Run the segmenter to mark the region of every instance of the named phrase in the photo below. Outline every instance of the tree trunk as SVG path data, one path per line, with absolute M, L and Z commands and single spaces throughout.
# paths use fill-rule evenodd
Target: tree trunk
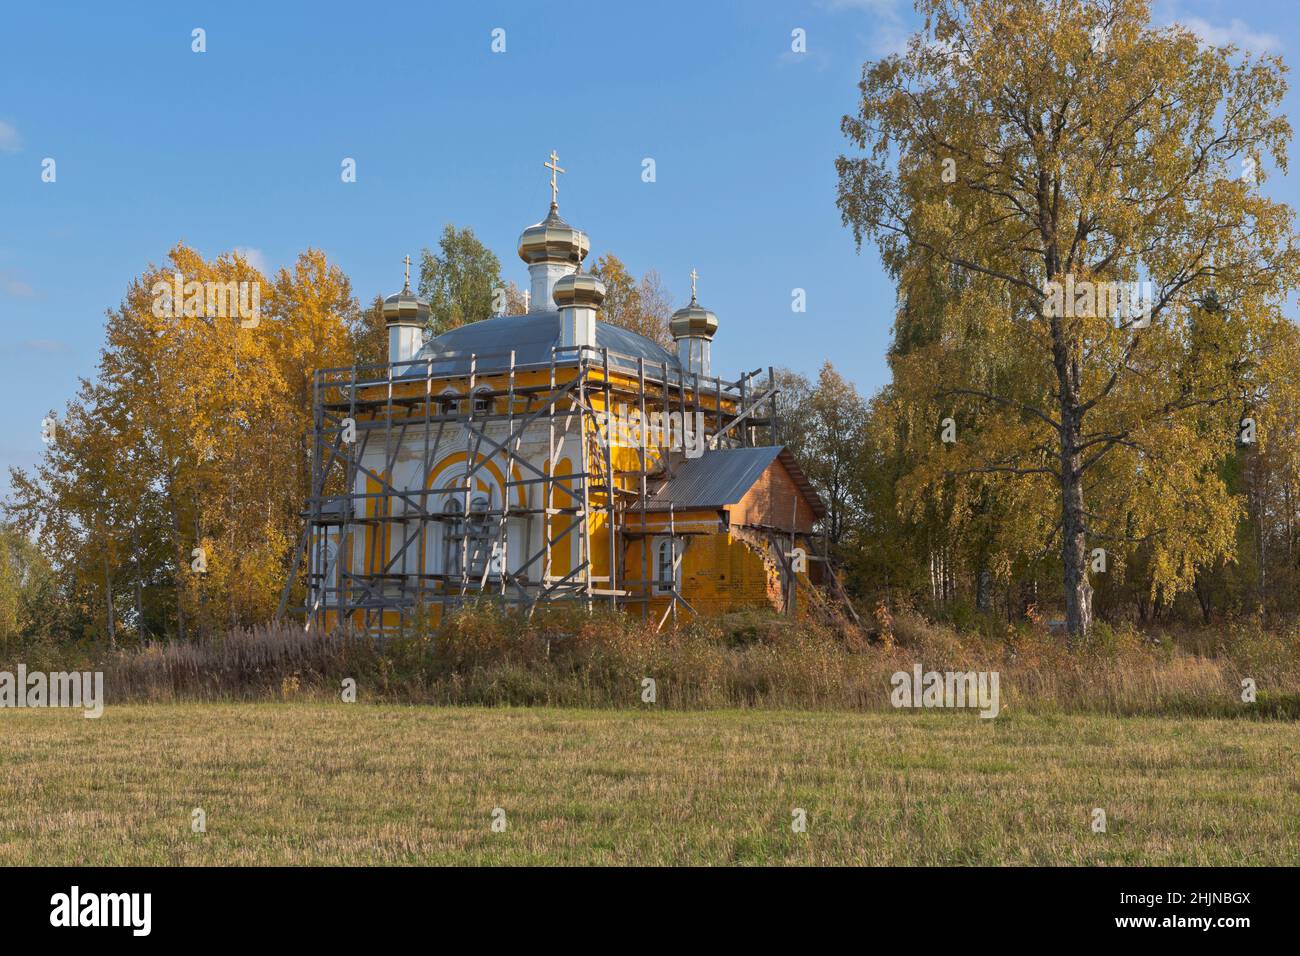
M 1063 530 L 1062 559 L 1063 567 L 1066 629 L 1072 639 L 1086 638 L 1092 626 L 1092 600 L 1093 590 L 1087 576 L 1087 563 L 1086 518 L 1081 475 L 1078 471 L 1078 456 L 1076 452 L 1068 462 L 1063 454 L 1062 469 L 1062 508 Z
M 170 513 L 171 521 L 176 551 L 177 571 L 174 583 L 177 613 L 178 641 L 183 643 L 186 639 L 186 619 L 184 609 L 183 585 L 185 564 L 185 553 L 183 544 L 180 537 L 179 524 L 176 503 L 172 499 Z
M 115 632 L 114 599 L 112 581 L 106 549 L 103 565 L 104 569 L 107 634 L 110 648 L 116 648 Z
M 1088 578 L 1087 519 L 1083 488 L 1084 472 L 1081 446 L 1082 418 L 1077 365 L 1071 359 L 1058 325 L 1054 332 L 1054 350 L 1058 375 L 1060 419 L 1060 475 L 1062 518 L 1062 558 L 1066 630 L 1072 640 L 1087 639 L 1092 623 L 1092 588 Z
M 1071 640 L 1087 639 L 1092 623 L 1092 588 L 1088 580 L 1087 519 L 1083 490 L 1084 468 L 1082 440 L 1084 408 L 1080 393 L 1080 369 L 1074 332 L 1064 324 L 1061 317 L 1052 317 L 1051 322 L 1053 361 L 1058 387 L 1060 466 L 1059 475 L 1062 515 L 1062 557 L 1066 630 Z M 1047 263 L 1047 274 L 1053 277 L 1058 270 L 1054 247 Z
M 1211 616 L 1212 608 L 1210 596 L 1207 588 L 1203 582 L 1201 572 L 1197 570 L 1193 580 L 1193 589 L 1201 609 L 1204 624 L 1208 626 L 1211 622 Z

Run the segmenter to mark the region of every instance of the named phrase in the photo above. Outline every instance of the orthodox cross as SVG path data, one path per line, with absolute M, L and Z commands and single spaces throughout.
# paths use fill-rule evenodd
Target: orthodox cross
M 698 273 L 693 266 L 690 276 L 692 284 L 692 301 L 695 301 L 696 297 L 696 282 L 698 278 Z
M 544 163 L 544 167 L 551 169 L 551 174 L 550 183 L 552 191 L 552 205 L 557 205 L 558 190 L 557 173 L 564 173 L 566 170 L 558 166 L 558 156 L 555 150 L 552 150 L 550 157 L 550 162 Z

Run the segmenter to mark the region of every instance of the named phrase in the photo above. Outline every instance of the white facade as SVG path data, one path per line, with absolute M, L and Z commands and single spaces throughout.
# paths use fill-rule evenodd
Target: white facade
M 422 326 L 412 324 L 396 323 L 389 323 L 388 328 L 389 341 L 388 346 L 388 359 L 390 363 L 403 362 L 413 360 L 424 344 L 424 330 Z
M 464 569 L 474 591 L 484 582 L 500 581 L 501 568 L 539 582 L 549 569 L 542 558 L 526 563 L 543 550 L 545 530 L 542 514 L 507 515 L 504 525 L 499 518 L 507 498 L 512 509 L 539 509 L 549 504 L 541 500 L 546 484 L 520 481 L 538 475 L 517 465 L 513 475 L 502 474 L 503 455 L 472 470 L 466 463 L 475 455 L 476 435 L 457 423 L 448 423 L 429 427 L 427 446 L 423 427 L 409 428 L 394 457 L 386 453 L 380 434 L 372 434 L 371 444 L 361 456 L 354 491 L 361 496 L 386 490 L 366 471 L 379 475 L 392 463 L 391 485 L 401 494 L 386 494 L 390 517 L 412 516 L 410 521 L 386 521 L 374 526 L 354 525 L 347 545 L 353 568 L 364 568 L 368 548 L 375 550 L 377 535 L 388 535 L 382 550 L 384 567 L 368 569 L 379 574 L 449 576 L 440 587 L 457 587 Z M 540 471 L 547 470 L 550 432 L 545 423 L 531 425 L 520 438 L 518 456 Z M 555 458 L 560 473 L 580 470 L 578 419 L 570 432 L 555 430 Z M 575 565 L 578 534 L 571 533 L 551 549 L 551 562 L 566 572 Z M 473 424 L 495 442 L 504 442 L 510 433 L 509 421 Z M 422 506 L 428 513 L 445 515 L 447 520 L 422 523 L 415 517 Z M 552 535 L 556 535 L 573 517 L 563 514 L 552 519 Z M 381 498 L 365 498 L 367 516 L 375 516 Z M 402 592 L 402 584 L 394 578 L 383 586 L 392 596 Z M 492 450 L 488 443 L 480 443 L 476 461 L 487 459 Z M 439 577 L 424 580 L 426 590 L 439 590 Z M 551 507 L 572 506 L 573 502 L 555 500 Z M 468 397 L 461 397 L 461 410 L 467 410 Z M 408 577 L 406 591 L 416 586 Z

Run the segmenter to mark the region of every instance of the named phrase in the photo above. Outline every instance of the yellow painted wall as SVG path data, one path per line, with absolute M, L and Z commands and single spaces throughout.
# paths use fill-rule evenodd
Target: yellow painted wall
M 727 613 L 745 609 L 774 607 L 781 599 L 780 577 L 774 566 L 769 567 L 761 554 L 734 533 L 720 530 L 714 533 L 683 535 L 681 539 L 686 543 L 682 559 L 682 595 L 695 611 L 702 615 Z M 655 539 L 649 538 L 648 563 L 643 563 L 641 542 L 631 541 L 623 554 L 628 576 L 648 580 L 654 576 Z M 658 620 L 669 606 L 669 597 L 653 598 L 649 603 L 651 617 Z M 678 619 L 691 614 L 683 607 L 678 608 Z M 800 573 L 799 578 L 804 585 L 809 584 L 807 573 Z M 796 607 L 803 603 L 796 598 Z M 628 606 L 634 612 L 637 606 Z
M 733 535 L 720 529 L 717 512 L 675 515 L 674 524 L 689 542 L 683 556 L 683 595 L 699 613 L 710 614 L 769 604 L 779 588 L 760 554 Z M 606 493 L 591 489 L 588 496 L 591 574 L 605 580 L 594 585 L 599 589 L 609 588 L 610 548 Z M 642 547 L 638 538 L 622 541 L 622 554 L 616 554 L 616 586 L 629 579 L 648 579 L 653 572 L 654 548 L 645 549 L 652 567 L 642 567 Z M 613 447 L 610 454 L 616 487 L 639 492 L 641 463 L 643 453 L 635 447 Z M 380 572 L 389 550 L 387 527 L 371 525 L 353 531 L 363 542 L 363 566 L 371 573 Z M 449 388 L 470 400 L 471 380 L 461 377 L 392 386 L 394 396 L 440 396 Z M 579 528 L 552 548 L 550 574 L 555 580 L 576 568 L 582 552 Z M 639 410 L 639 403 L 626 393 L 637 388 L 636 376 L 611 370 L 612 408 L 622 405 Z M 604 452 L 597 438 L 602 426 L 584 415 L 589 471 L 594 475 L 604 469 Z M 551 506 L 574 507 L 582 504 L 576 480 L 555 484 Z M 587 381 L 587 405 L 596 412 L 606 412 L 601 370 L 592 370 Z M 582 469 L 581 456 L 571 441 L 555 468 L 556 476 L 571 475 Z M 515 388 L 550 385 L 550 370 L 515 373 Z M 472 388 L 507 389 L 510 380 L 506 374 L 475 376 Z M 547 538 L 552 539 L 573 521 L 568 514 L 546 518 Z M 393 422 L 422 421 L 425 414 L 393 406 Z M 370 499 L 357 511 L 369 517 L 385 513 L 386 505 L 381 499 Z M 662 393 L 647 389 L 646 412 L 664 411 Z M 645 469 L 656 473 L 661 465 L 657 448 L 645 450 Z M 667 529 L 668 516 L 651 514 L 646 522 L 650 530 Z M 365 398 L 381 398 L 388 394 L 388 384 L 361 390 Z M 574 369 L 558 368 L 554 384 L 561 386 L 572 380 Z M 666 597 L 650 601 L 651 612 L 657 619 L 669 604 Z M 516 396 L 513 412 L 521 417 L 529 412 L 527 397 Z M 441 605 L 429 605 L 426 616 L 435 624 L 441 617 Z M 451 462 L 444 458 L 429 476 L 429 488 L 436 484 L 435 475 Z M 494 398 L 494 413 L 506 412 L 506 397 Z M 400 617 L 394 611 L 384 614 L 385 625 L 396 625 Z M 540 561 L 526 572 L 535 580 L 543 573 Z M 367 478 L 366 492 L 380 492 L 380 483 Z M 670 408 L 678 406 L 679 392 L 669 390 Z M 735 412 L 735 401 L 723 402 L 723 412 Z M 630 522 L 642 520 L 636 511 L 622 515 Z M 338 559 L 348 565 L 353 561 L 350 551 Z M 577 407 L 570 401 L 560 401 L 558 409 Z M 381 420 L 386 410 L 379 408 L 371 413 Z M 495 463 L 488 465 L 500 481 L 499 469 Z M 353 619 L 358 626 L 363 622 L 359 611 Z M 640 605 L 630 604 L 628 610 L 637 613 Z

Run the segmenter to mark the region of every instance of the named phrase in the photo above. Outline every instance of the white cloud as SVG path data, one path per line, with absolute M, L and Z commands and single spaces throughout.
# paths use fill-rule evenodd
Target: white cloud
M 22 144 L 22 139 L 15 127 L 8 123 L 0 120 L 0 152 L 13 153 L 20 151 Z
M 905 24 L 900 9 L 900 0 L 823 0 L 821 6 L 833 13 L 850 11 L 866 15 L 873 21 L 874 30 L 866 39 L 866 45 L 873 56 L 882 57 L 906 52 L 907 44 L 912 32 Z
M 236 247 L 234 251 L 243 257 L 252 266 L 264 275 L 268 275 L 268 263 L 263 251 L 257 248 L 251 247 Z
M 1215 46 L 1232 45 L 1253 54 L 1271 53 L 1280 50 L 1283 42 L 1274 34 L 1256 31 L 1243 21 L 1234 17 L 1226 26 L 1214 25 L 1203 18 L 1194 16 L 1178 17 L 1176 22 L 1185 27 L 1206 43 Z

